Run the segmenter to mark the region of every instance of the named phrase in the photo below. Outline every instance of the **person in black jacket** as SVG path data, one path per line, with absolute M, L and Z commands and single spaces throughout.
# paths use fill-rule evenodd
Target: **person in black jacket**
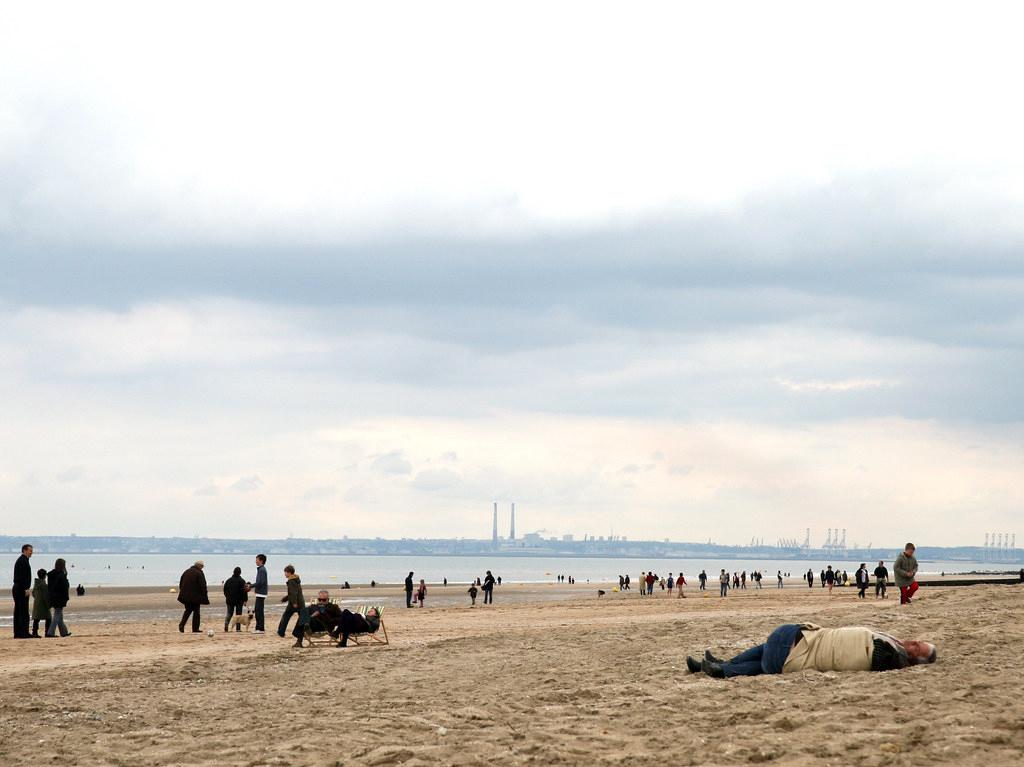
M 856 573 L 855 577 L 858 590 L 858 597 L 864 600 L 866 590 L 869 585 L 869 576 L 866 567 L 866 563 L 861 563 L 859 568 Z
M 875 588 L 875 594 L 876 600 L 880 594 L 882 598 L 886 598 L 886 592 L 888 575 L 888 570 L 884 565 L 884 561 L 880 560 L 877 567 L 874 569 L 873 573 L 876 579 Z
M 412 608 L 412 598 L 414 587 L 413 578 L 414 572 L 410 571 L 404 582 L 406 598 L 406 608 Z
M 493 590 L 495 583 L 495 579 L 489 569 L 486 573 L 483 583 L 481 587 L 484 593 L 484 604 L 493 604 Z
M 58 629 L 62 637 L 68 637 L 71 633 L 65 624 L 63 617 L 63 610 L 69 602 L 70 586 L 67 575 L 66 564 L 64 558 L 58 558 L 55 562 L 54 569 L 49 572 L 47 577 L 50 605 L 53 610 L 53 618 L 46 632 L 47 637 L 54 637 Z
M 224 582 L 223 589 L 226 601 L 227 611 L 224 623 L 224 632 L 228 631 L 230 622 L 233 615 L 241 615 L 243 607 L 247 600 L 246 584 L 241 575 L 241 567 L 234 567 L 233 575 Z M 236 631 L 241 632 L 241 624 L 236 624 Z
M 192 632 L 197 634 L 200 630 L 200 609 L 203 604 L 209 605 L 207 583 L 203 571 L 204 561 L 198 560 L 182 574 L 179 584 L 179 591 L 177 599 L 185 608 L 179 624 L 179 632 L 183 632 L 190 615 L 192 619 Z
M 14 639 L 32 638 L 29 629 L 29 599 L 32 587 L 32 571 L 29 559 L 33 553 L 33 547 L 29 544 L 22 545 L 21 554 L 15 562 L 13 576 L 12 595 L 14 603 L 13 626 Z

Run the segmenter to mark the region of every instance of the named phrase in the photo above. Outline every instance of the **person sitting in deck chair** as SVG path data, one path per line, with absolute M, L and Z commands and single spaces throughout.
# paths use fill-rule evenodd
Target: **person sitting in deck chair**
M 708 650 L 701 661 L 688 656 L 686 662 L 690 673 L 702 672 L 717 678 L 751 675 L 787 673 L 811 669 L 822 671 L 885 671 L 901 669 L 911 665 L 934 663 L 936 659 L 936 645 L 922 640 L 900 640 L 886 633 L 866 627 L 823 628 L 811 623 L 781 625 L 773 631 L 765 643 L 751 648 L 728 660 L 717 658 Z
M 337 647 L 346 647 L 350 634 L 374 634 L 380 626 L 380 616 L 377 608 L 371 607 L 367 611 L 365 616 L 352 612 L 347 609 L 342 610 L 337 625 L 337 631 L 342 636 Z
M 320 590 L 317 595 L 316 604 L 309 607 L 310 620 L 307 629 L 312 633 L 326 632 L 335 637 L 337 636 L 337 625 L 342 613 L 341 608 L 329 601 L 329 593 L 325 590 Z

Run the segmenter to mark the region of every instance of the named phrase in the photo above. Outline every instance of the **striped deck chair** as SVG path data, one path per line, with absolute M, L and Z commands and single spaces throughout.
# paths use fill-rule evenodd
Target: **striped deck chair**
M 366 632 L 359 634 L 349 634 L 349 641 L 356 645 L 389 645 L 389 640 L 383 618 L 384 605 L 363 605 L 356 609 L 360 615 L 366 617 L 368 611 L 372 609 L 376 611 L 379 620 L 379 624 L 377 630 L 373 632 Z

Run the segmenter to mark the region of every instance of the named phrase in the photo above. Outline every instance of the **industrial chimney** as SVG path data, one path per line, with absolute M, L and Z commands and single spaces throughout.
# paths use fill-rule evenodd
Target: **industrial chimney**
M 516 536 L 515 529 L 515 504 L 514 501 L 511 505 L 511 512 L 510 535 L 510 541 L 514 541 Z

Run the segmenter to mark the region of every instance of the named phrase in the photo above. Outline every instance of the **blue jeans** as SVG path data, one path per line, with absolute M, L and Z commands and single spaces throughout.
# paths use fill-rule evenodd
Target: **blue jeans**
M 723 582 L 724 583 L 720 583 L 720 597 L 727 597 L 727 592 L 729 587 L 728 584 Z
M 63 620 L 63 607 L 53 607 L 53 617 L 46 631 L 46 636 L 53 637 L 58 629 L 62 637 L 66 636 L 70 633 Z
M 745 675 L 776 674 L 781 673 L 786 659 L 795 642 L 800 637 L 800 626 L 795 624 L 788 624 L 777 627 L 770 635 L 765 643 L 748 649 L 721 665 L 726 677 Z

